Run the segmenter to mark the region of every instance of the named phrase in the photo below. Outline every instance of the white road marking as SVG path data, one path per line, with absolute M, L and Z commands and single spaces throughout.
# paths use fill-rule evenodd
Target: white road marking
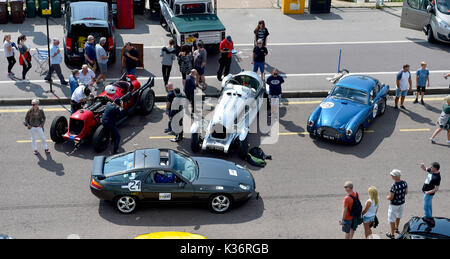
M 328 73 L 309 73 L 287 74 L 280 74 L 284 77 L 313 77 L 318 76 L 322 77 L 336 74 L 334 72 L 330 72 Z M 398 71 L 395 71 L 391 72 L 359 72 L 351 73 L 349 74 L 364 75 L 395 75 L 399 72 Z M 441 74 L 448 73 L 449 69 L 445 70 L 438 70 L 430 71 L 431 74 Z M 12 84 L 17 83 L 21 84 L 21 83 L 11 80 L 7 80 L 9 81 L 0 81 L 0 84 Z M 30 80 L 30 83 L 42 83 L 47 82 L 44 80 Z M 117 81 L 120 79 L 118 78 L 109 78 L 108 81 Z M 181 77 L 171 77 L 171 79 L 180 80 L 183 78 Z M 215 74 L 214 76 L 206 76 L 206 78 L 211 79 L 212 79 L 216 78 Z M 142 81 L 147 80 L 147 78 L 141 77 L 137 79 Z M 155 80 L 163 80 L 163 78 L 161 77 L 155 77 Z M 411 74 L 415 74 L 414 70 L 413 72 L 412 70 Z

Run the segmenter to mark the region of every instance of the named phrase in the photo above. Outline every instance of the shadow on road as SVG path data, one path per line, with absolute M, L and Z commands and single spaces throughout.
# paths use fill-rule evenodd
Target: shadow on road
M 52 154 L 46 154 L 46 159 L 43 158 L 41 154 L 38 154 L 37 156 L 39 160 L 37 164 L 42 168 L 50 172 L 54 172 L 57 176 L 63 176 L 65 175 L 64 171 L 64 167 L 62 163 L 58 163 L 55 161 L 53 159 L 51 155 Z
M 185 204 L 177 205 L 169 204 L 165 205 L 157 204 L 142 204 L 134 214 L 128 215 L 124 215 L 119 213 L 110 202 L 101 201 L 99 207 L 99 215 L 104 219 L 114 224 L 124 226 L 159 226 L 163 227 L 190 226 L 200 229 L 202 225 L 221 224 L 236 224 L 248 222 L 258 219 L 263 215 L 264 209 L 264 202 L 262 198 L 257 199 L 253 198 L 243 204 L 239 204 L 231 209 L 230 211 L 224 214 L 215 214 L 208 211 L 206 204 Z

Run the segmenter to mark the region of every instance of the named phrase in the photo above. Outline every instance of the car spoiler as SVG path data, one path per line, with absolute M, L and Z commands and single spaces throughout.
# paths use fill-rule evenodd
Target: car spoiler
M 104 156 L 96 156 L 95 158 L 94 156 L 92 171 L 92 176 L 100 177 L 104 177 L 104 173 L 103 168 L 104 170 L 104 164 L 106 157 Z

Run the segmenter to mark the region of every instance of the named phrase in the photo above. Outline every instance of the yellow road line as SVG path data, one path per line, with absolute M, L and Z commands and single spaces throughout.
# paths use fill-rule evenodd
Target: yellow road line
M 283 136 L 298 135 L 309 135 L 309 133 L 307 132 L 288 132 L 284 133 L 279 133 L 279 136 Z
M 313 101 L 294 101 L 282 102 L 280 103 L 284 105 L 288 105 L 305 104 L 318 104 L 322 102 L 322 100 L 317 100 Z
M 401 129 L 398 131 L 403 132 L 421 132 L 430 131 L 430 129 L 429 128 L 426 128 L 422 129 Z
M 174 136 L 153 136 L 149 137 L 149 139 L 168 139 L 176 137 Z
M 364 130 L 364 133 L 373 133 L 376 131 L 372 130 Z

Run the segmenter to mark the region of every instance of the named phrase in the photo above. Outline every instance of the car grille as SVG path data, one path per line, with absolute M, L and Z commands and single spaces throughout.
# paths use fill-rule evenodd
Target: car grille
M 338 139 L 342 137 L 343 134 L 337 130 L 333 128 L 329 127 L 322 127 L 318 129 L 319 134 L 323 137 L 327 138 L 334 138 Z
M 84 121 L 80 120 L 72 119 L 70 119 L 70 134 L 75 136 L 80 134 L 82 132 L 84 125 Z
M 227 136 L 226 129 L 222 124 L 217 124 L 213 126 L 211 137 L 218 139 L 226 139 Z

